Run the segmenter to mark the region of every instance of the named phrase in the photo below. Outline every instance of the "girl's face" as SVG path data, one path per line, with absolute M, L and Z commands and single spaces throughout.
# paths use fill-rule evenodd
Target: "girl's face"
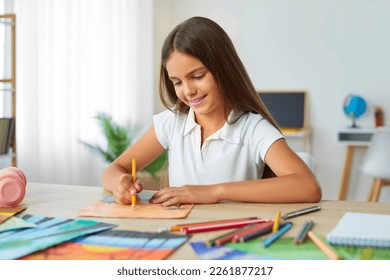
M 213 76 L 200 60 L 194 57 L 178 51 L 172 52 L 167 61 L 166 67 L 169 77 L 173 84 L 178 98 L 193 109 L 197 117 L 204 115 L 224 114 L 221 91 Z

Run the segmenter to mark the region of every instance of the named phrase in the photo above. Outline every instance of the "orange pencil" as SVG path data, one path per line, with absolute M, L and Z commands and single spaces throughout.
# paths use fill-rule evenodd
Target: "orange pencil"
M 334 260 L 340 260 L 341 258 L 329 247 L 323 242 L 311 231 L 310 230 L 307 234 L 307 235 L 319 249 L 331 259 Z
M 135 185 L 136 179 L 136 161 L 133 157 L 132 162 L 132 172 L 133 182 Z M 135 207 L 136 201 L 136 196 L 134 195 L 131 196 L 131 202 L 132 208 L 134 211 Z

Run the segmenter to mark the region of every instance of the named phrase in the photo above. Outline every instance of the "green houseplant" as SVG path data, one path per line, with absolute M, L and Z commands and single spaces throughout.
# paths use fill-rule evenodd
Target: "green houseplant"
M 91 144 L 84 141 L 79 141 L 84 145 L 101 156 L 107 163 L 111 163 L 129 147 L 133 142 L 135 134 L 139 131 L 139 127 L 135 126 L 122 126 L 115 122 L 110 115 L 100 112 L 95 117 L 107 141 L 107 147 L 102 147 L 96 144 Z M 165 151 L 154 161 L 142 170 L 143 171 L 151 175 L 155 179 L 157 179 L 160 173 L 166 169 L 167 155 Z

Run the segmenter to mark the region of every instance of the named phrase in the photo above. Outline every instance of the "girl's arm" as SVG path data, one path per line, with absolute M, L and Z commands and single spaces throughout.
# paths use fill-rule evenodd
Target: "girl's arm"
M 272 144 L 265 157 L 265 161 L 277 176 L 273 178 L 247 181 L 237 182 L 230 182 L 205 186 L 185 186 L 178 188 L 167 188 L 160 191 L 151 199 L 151 203 L 162 203 L 166 206 L 177 204 L 190 203 L 216 203 L 222 200 L 227 200 L 247 202 L 275 203 L 314 202 L 320 201 L 322 195 L 320 186 L 315 176 L 301 159 L 287 144 L 284 139 L 279 139 Z
M 142 183 L 138 180 L 134 183 L 131 175 L 132 165 L 132 158 L 136 159 L 137 171 L 141 170 L 158 157 L 164 150 L 157 138 L 153 126 L 135 143 L 131 146 L 104 170 L 101 177 L 103 186 L 105 190 L 112 192 L 116 202 L 122 204 L 131 204 L 131 195 L 134 195 L 138 192 L 142 191 Z

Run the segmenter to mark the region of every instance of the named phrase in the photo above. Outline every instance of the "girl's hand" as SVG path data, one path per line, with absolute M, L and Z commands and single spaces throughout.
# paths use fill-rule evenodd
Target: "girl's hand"
M 184 204 L 207 204 L 218 203 L 219 201 L 218 189 L 217 186 L 196 186 L 186 185 L 181 187 L 171 187 L 165 188 L 159 191 L 153 195 L 149 202 L 155 204 L 161 204 L 164 206 L 168 206 Z
M 143 190 L 143 186 L 140 180 L 138 178 L 134 184 L 133 179 L 133 177 L 129 174 L 124 174 L 120 176 L 119 181 L 116 187 L 112 189 L 113 196 L 115 200 L 118 204 L 131 204 L 131 195 L 135 195 Z M 137 195 L 137 202 L 139 201 L 139 197 Z

